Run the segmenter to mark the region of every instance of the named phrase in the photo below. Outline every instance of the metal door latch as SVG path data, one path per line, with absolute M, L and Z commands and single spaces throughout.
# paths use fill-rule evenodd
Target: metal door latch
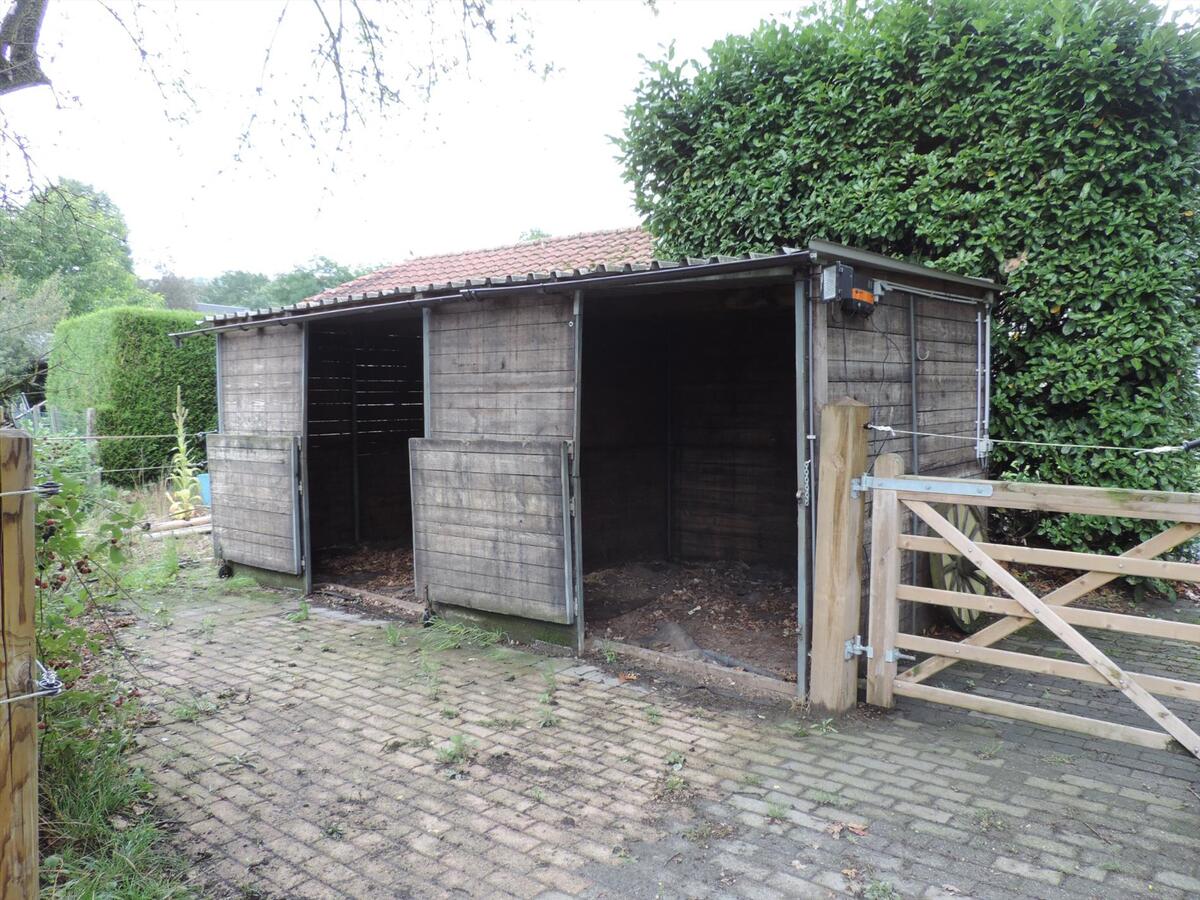
M 844 659 L 849 660 L 856 656 L 865 655 L 867 659 L 873 659 L 873 649 L 868 645 L 862 644 L 861 635 L 856 635 L 851 639 L 845 640 L 844 651 Z
M 899 660 L 916 661 L 916 656 L 909 654 L 905 654 L 895 647 L 886 652 L 885 657 L 885 662 L 890 663 L 894 663 Z

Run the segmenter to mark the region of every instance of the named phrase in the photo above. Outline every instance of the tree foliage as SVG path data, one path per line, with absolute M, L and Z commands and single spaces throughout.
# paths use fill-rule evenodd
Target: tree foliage
M 212 336 L 193 337 L 176 349 L 168 334 L 194 326 L 194 312 L 119 307 L 61 321 L 55 332 L 46 389 L 49 404 L 68 410 L 96 409 L 96 426 L 101 435 L 168 435 L 160 438 L 100 441 L 99 459 L 108 480 L 125 485 L 162 478 L 176 444 L 173 438 L 177 386 L 189 411 L 189 428 L 196 432 L 211 430 L 216 426 L 215 350 Z M 147 467 L 162 467 L 151 471 L 131 471 Z
M 1168 22 L 1149 0 L 899 0 L 830 9 L 799 25 L 764 24 L 753 35 L 719 41 L 705 63 L 677 62 L 671 54 L 650 64 L 618 143 L 638 207 L 667 253 L 764 251 L 818 236 L 1005 282 L 995 330 L 993 436 L 1014 440 L 1145 446 L 1173 444 L 1196 435 L 1197 251 L 1197 166 L 1200 154 L 1200 34 Z M 1140 488 L 1196 489 L 1196 466 L 1192 458 L 999 445 L 992 460 L 1005 477 Z M 1073 518 L 1044 518 L 1031 527 L 1055 544 L 1101 544 L 1139 526 Z
M 121 211 L 106 194 L 78 181 L 65 179 L 47 189 L 39 192 L 24 207 L 0 212 L 0 268 L 18 277 L 27 290 L 53 276 L 57 276 L 59 289 L 66 300 L 69 314 L 78 315 L 108 306 L 154 304 L 161 302 L 140 288 L 134 275 L 128 241 L 128 229 Z
M 14 276 L 0 272 L 0 398 L 7 396 L 12 391 L 23 388 L 32 377 L 40 360 L 48 353 L 55 324 L 66 314 L 67 304 L 58 286 L 57 276 L 52 276 L 29 290 Z

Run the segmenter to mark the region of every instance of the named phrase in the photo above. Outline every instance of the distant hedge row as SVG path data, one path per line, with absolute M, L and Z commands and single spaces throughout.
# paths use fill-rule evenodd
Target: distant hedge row
M 47 383 L 48 405 L 75 411 L 95 408 L 97 432 L 102 435 L 151 435 L 172 433 L 176 386 L 181 386 L 184 404 L 189 410 L 188 431 L 195 432 L 215 429 L 217 418 L 214 341 L 209 335 L 190 339 L 177 349 L 168 334 L 191 327 L 196 320 L 193 312 L 118 306 L 62 321 L 55 332 Z M 109 481 L 129 485 L 158 478 L 161 472 L 119 471 L 166 464 L 173 452 L 172 438 L 100 441 L 99 459 Z M 203 441 L 197 441 L 197 459 L 203 459 Z

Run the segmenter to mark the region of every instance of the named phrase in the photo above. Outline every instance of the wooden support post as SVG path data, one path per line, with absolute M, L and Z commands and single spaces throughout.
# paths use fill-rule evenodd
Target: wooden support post
M 867 662 L 867 702 L 872 705 L 891 708 L 894 704 L 893 689 L 897 668 L 895 659 L 888 660 L 889 651 L 895 649 L 899 611 L 897 593 L 900 578 L 901 554 L 897 540 L 900 528 L 898 499 L 895 491 L 877 490 L 873 494 L 871 527 L 870 574 L 869 640 L 873 655 Z M 898 454 L 885 454 L 876 459 L 873 473 L 879 478 L 894 478 L 904 474 L 904 461 Z
M 37 700 L 29 699 L 0 705 L 0 726 L 3 730 L 0 758 L 0 896 L 7 898 L 36 898 L 38 889 Z M 0 497 L 0 624 L 3 634 L 1 662 L 6 698 L 35 691 L 34 497 L 28 493 Z M 30 437 L 21 431 L 0 428 L 0 495 L 32 488 L 32 443 Z
M 826 405 L 821 414 L 820 447 L 812 634 L 810 701 L 815 707 L 836 714 L 853 709 L 856 704 L 858 657 L 845 658 L 845 643 L 859 633 L 861 601 L 861 567 L 864 497 L 851 495 L 851 480 L 865 473 L 868 438 L 865 427 L 869 420 L 869 406 L 845 397 Z

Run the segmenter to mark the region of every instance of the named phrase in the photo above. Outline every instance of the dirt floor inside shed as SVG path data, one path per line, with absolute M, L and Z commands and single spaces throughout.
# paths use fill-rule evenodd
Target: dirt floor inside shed
M 413 599 L 413 556 L 411 547 L 406 544 L 382 543 L 361 545 L 355 548 L 324 552 L 314 574 L 314 582 L 331 583 L 401 599 Z
M 585 576 L 585 603 L 589 637 L 601 640 L 614 640 L 694 658 L 789 681 L 796 679 L 796 584 L 794 576 L 773 568 L 728 561 L 696 563 L 652 561 L 633 563 L 594 571 Z

